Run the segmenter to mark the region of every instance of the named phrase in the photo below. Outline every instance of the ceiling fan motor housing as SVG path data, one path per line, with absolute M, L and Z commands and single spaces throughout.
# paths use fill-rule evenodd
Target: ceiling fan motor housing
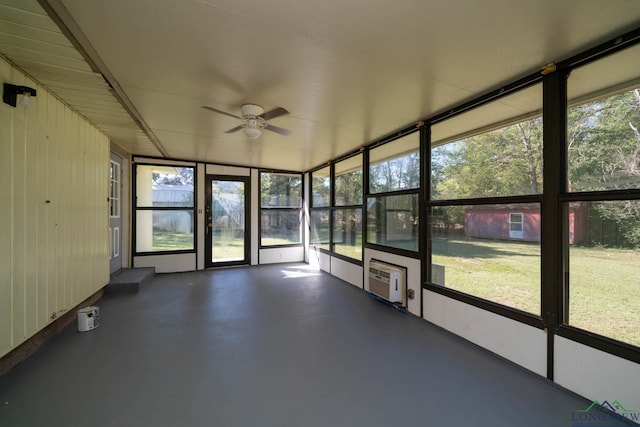
M 243 104 L 241 107 L 241 112 L 244 119 L 247 120 L 254 119 L 260 116 L 264 113 L 264 109 L 261 106 L 253 104 Z

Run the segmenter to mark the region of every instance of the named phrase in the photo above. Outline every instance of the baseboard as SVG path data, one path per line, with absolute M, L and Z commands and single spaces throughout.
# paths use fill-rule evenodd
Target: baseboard
M 18 364 L 25 360 L 65 328 L 76 320 L 76 313 L 79 308 L 93 305 L 104 296 L 104 287 L 64 314 L 8 353 L 0 359 L 0 377 L 7 373 Z

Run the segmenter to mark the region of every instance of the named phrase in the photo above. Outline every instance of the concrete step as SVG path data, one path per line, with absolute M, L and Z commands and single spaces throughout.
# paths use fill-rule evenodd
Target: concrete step
M 155 274 L 155 267 L 147 267 L 145 268 L 129 268 L 121 269 L 112 274 L 109 282 L 104 291 L 109 294 L 118 293 L 137 293 L 144 286 L 151 281 Z

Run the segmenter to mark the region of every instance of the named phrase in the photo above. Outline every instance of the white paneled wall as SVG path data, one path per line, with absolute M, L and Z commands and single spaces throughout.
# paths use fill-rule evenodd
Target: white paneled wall
M 19 95 L 17 108 L 0 103 L 0 358 L 8 352 L 107 284 L 109 280 L 108 221 L 107 197 L 108 187 L 109 142 L 106 136 L 0 57 L 0 82 L 30 86 L 38 91 L 29 109 L 21 105 Z

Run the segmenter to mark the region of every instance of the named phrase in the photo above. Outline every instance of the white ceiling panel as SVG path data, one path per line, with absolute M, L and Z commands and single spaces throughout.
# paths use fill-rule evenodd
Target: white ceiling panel
M 456 0 L 269 0 L 42 0 L 92 60 L 90 76 L 107 76 L 114 90 L 103 84 L 141 125 L 140 132 L 148 136 L 148 145 L 170 157 L 278 169 L 307 170 L 439 112 L 540 69 L 545 64 L 558 61 L 640 26 L 640 3 L 636 0 L 488 0 L 482 1 Z M 77 109 L 97 118 L 102 110 L 105 122 L 112 120 L 113 108 L 98 91 L 90 90 L 89 102 L 83 101 L 66 84 L 76 79 L 83 87 L 92 86 L 78 71 L 77 57 L 67 51 L 69 44 L 60 43 L 60 31 L 54 29 L 46 39 L 32 34 L 32 27 L 48 32 L 52 23 L 46 23 L 35 0 L 0 0 L 0 46 L 0 53 L 10 52 L 40 81 L 56 81 L 54 87 L 75 103 Z M 267 110 L 281 105 L 291 113 L 274 119 L 269 123 L 292 130 L 288 137 L 265 131 L 260 139 L 250 142 L 242 132 L 224 133 L 239 124 L 234 118 L 200 108 L 205 105 L 234 114 L 244 102 L 260 104 Z M 136 155 L 141 146 L 134 134 L 128 141 L 126 126 L 118 133 L 113 122 L 109 128 L 112 138 L 122 138 L 121 145 Z M 526 106 L 500 104 L 505 111 L 525 111 Z M 32 50 L 41 52 L 37 59 L 23 53 Z M 48 49 L 38 41 L 59 45 Z M 70 79 L 63 79 L 68 67 Z

